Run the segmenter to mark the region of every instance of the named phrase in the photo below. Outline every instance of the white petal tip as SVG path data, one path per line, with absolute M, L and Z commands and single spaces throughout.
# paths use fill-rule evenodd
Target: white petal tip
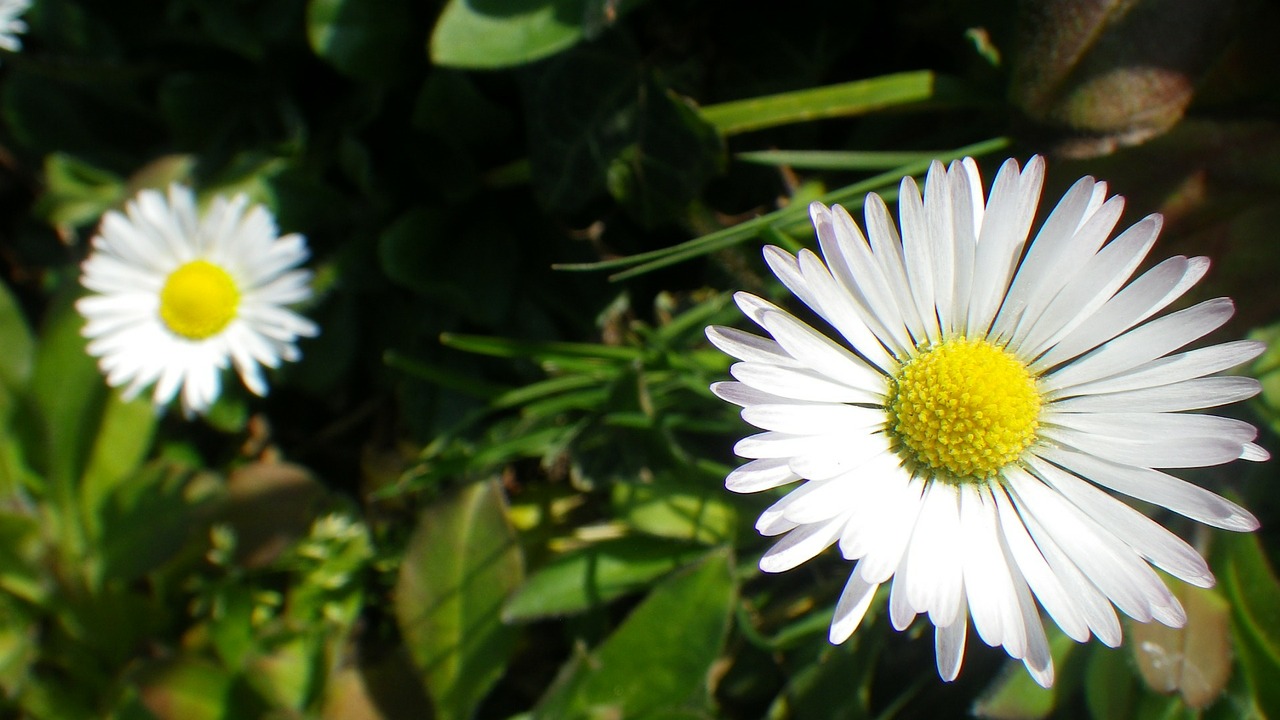
M 1243 444 L 1240 459 L 1256 462 L 1262 462 L 1270 459 L 1270 453 L 1265 449 L 1253 442 Z
M 1039 668 L 1033 667 L 1030 660 L 1024 660 L 1023 662 L 1027 671 L 1039 686 L 1048 689 L 1053 685 L 1055 678 L 1053 666 L 1051 660 L 1044 668 Z

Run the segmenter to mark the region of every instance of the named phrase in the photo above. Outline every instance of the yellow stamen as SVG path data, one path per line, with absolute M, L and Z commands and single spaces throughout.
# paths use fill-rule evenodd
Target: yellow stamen
M 989 478 L 1019 458 L 1035 439 L 1042 400 L 1036 388 L 1035 379 L 1024 364 L 1011 353 L 984 340 L 954 338 L 921 353 L 902 366 L 893 381 L 886 406 L 890 414 L 889 428 L 910 462 L 956 480 Z
M 160 293 L 159 313 L 164 324 L 175 334 L 194 340 L 206 339 L 222 331 L 237 314 L 240 297 L 239 291 L 230 275 L 221 267 L 205 260 L 196 260 L 180 266 L 169 275 Z

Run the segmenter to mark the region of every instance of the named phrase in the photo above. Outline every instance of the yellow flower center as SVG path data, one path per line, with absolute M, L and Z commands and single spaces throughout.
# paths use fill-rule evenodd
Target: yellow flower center
M 1024 364 L 1011 353 L 984 340 L 954 338 L 919 354 L 901 367 L 892 383 L 888 400 L 889 430 L 900 442 L 908 460 L 955 480 L 988 478 L 1017 459 L 1035 439 L 1042 400 L 1036 388 L 1035 379 Z
M 241 295 L 232 278 L 223 268 L 204 260 L 196 260 L 182 265 L 170 274 L 161 290 L 159 314 L 168 329 L 180 336 L 195 340 L 206 339 L 222 331 L 236 315 Z

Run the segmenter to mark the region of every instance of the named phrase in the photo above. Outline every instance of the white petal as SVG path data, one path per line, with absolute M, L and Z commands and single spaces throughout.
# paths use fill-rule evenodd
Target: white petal
M 914 346 L 907 329 L 904 316 L 890 283 L 899 282 L 905 284 L 905 277 L 886 276 L 887 270 L 881 266 L 855 222 L 844 208 L 835 205 L 829 211 L 818 202 L 810 206 L 821 248 L 832 276 L 845 294 L 859 310 L 861 319 L 874 333 L 878 339 L 900 357 Z M 893 253 L 891 260 L 899 258 L 900 249 Z M 891 271 L 902 274 L 900 265 Z
M 1257 429 L 1243 421 L 1208 414 L 1131 412 L 1099 413 L 1064 413 L 1049 411 L 1042 416 L 1044 423 L 1073 429 L 1079 432 L 1101 435 L 1109 440 L 1139 442 L 1167 442 L 1170 438 L 1209 437 L 1228 439 L 1241 445 L 1257 437 Z
M 861 558 L 859 564 L 860 572 L 867 581 L 880 583 L 888 580 L 902 561 L 912 535 L 920 509 L 924 482 L 917 478 L 910 478 L 902 471 L 895 476 L 881 481 L 887 488 L 880 506 L 874 509 L 871 520 L 859 525 L 851 523 L 845 528 L 840 539 L 841 553 L 848 559 Z
M 905 267 L 912 299 L 919 312 L 926 338 L 931 344 L 942 340 L 935 306 L 934 273 L 930 242 L 930 231 L 922 200 L 914 179 L 907 177 L 902 180 L 898 199 Z
M 1010 482 L 1014 503 L 1024 504 L 1072 561 L 1116 606 L 1131 617 L 1143 622 L 1167 617 L 1166 612 L 1181 613 L 1181 608 L 1177 600 L 1154 572 L 1117 538 L 1029 474 L 1016 467 L 1006 470 L 1005 476 Z
M 876 260 L 883 272 L 900 314 L 913 340 L 906 346 L 911 347 L 927 340 L 924 321 L 912 295 L 911 282 L 907 275 L 903 247 L 896 228 L 884 202 L 876 193 L 867 194 L 864 208 L 869 240 Z
M 1037 475 L 1088 515 L 1099 522 L 1154 565 L 1186 582 L 1201 587 L 1211 587 L 1215 580 L 1205 561 L 1194 548 L 1156 522 L 1081 479 L 1033 456 L 1027 459 Z
M 1074 412 L 1175 412 L 1208 408 L 1233 403 L 1253 397 L 1261 391 L 1261 384 L 1253 378 L 1234 376 L 1197 378 L 1160 386 L 1110 393 L 1082 395 L 1051 403 L 1053 411 Z
M 1049 304 L 1033 328 L 1029 329 L 1026 340 L 1017 347 L 1024 357 L 1038 357 L 1047 349 L 1086 321 L 1110 299 L 1130 277 L 1154 244 L 1162 223 L 1160 215 L 1153 215 L 1146 218 L 1128 229 L 1091 258 Z
M 935 653 L 939 676 L 946 682 L 954 681 L 958 676 L 962 664 L 966 640 L 967 621 L 963 613 L 951 625 L 936 627 L 935 632 Z
M 866 582 L 855 569 L 848 580 L 836 606 L 829 632 L 829 641 L 834 644 L 840 644 L 846 641 L 858 627 L 871 603 L 880 584 Z
M 1028 533 L 1002 488 L 997 484 L 992 490 L 999 516 L 1004 545 L 1018 570 L 1047 612 L 1067 635 L 1078 642 L 1086 642 L 1089 637 L 1088 625 L 1073 596 L 1065 590 L 1062 583 Z
M 838 537 L 843 520 L 837 517 L 826 522 L 798 527 L 792 530 L 762 556 L 759 566 L 762 571 L 770 573 L 778 573 L 792 569 L 811 559 L 833 544 Z
M 973 285 L 974 294 L 970 301 L 968 324 L 969 331 L 979 335 L 987 333 L 1013 278 L 1014 271 L 1033 222 L 1044 178 L 1044 162 L 1041 156 L 1031 158 L 1025 170 L 1019 173 L 1017 162 L 1011 159 L 1003 164 L 995 179 L 978 238 Z
M 778 312 L 766 312 L 762 319 L 765 327 L 788 353 L 816 371 L 845 385 L 872 393 L 884 393 L 886 378 L 870 366 L 863 360 L 799 320 L 787 314 Z
M 1242 448 L 1242 442 L 1230 438 L 1209 436 L 1175 437 L 1164 436 L 1142 441 L 1107 437 L 1099 434 L 1082 432 L 1061 426 L 1046 426 L 1041 428 L 1040 435 L 1044 440 L 1078 450 L 1112 462 L 1146 468 L 1171 468 L 1204 467 L 1226 463 L 1239 458 Z
M 1033 364 L 1033 369 L 1040 372 L 1078 356 L 1117 336 L 1162 309 L 1189 289 L 1204 275 L 1208 267 L 1207 261 L 1176 256 L 1160 263 L 1105 302 L 1102 307 L 1085 319 Z
M 791 368 L 755 362 L 735 363 L 730 369 L 730 374 L 744 385 L 776 396 L 794 400 L 874 404 L 883 401 L 883 393 L 871 393 L 863 389 L 850 387 L 811 370 L 800 368 Z
M 794 482 L 801 478 L 791 471 L 785 458 L 755 459 L 730 472 L 725 481 L 726 488 L 734 492 L 743 493 L 752 493 L 767 490 Z
M 1059 270 L 1055 262 L 1063 247 L 1071 241 L 1088 205 L 1095 183 L 1091 176 L 1079 179 L 1056 206 L 1032 242 L 1020 266 L 993 325 L 992 336 L 1001 339 L 1007 339 L 1012 337 L 1024 310 L 1039 287 L 1048 282 L 1053 272 Z
M 1067 389 L 1046 394 L 1050 397 L 1057 397 L 1116 392 L 1167 385 L 1189 379 L 1201 377 L 1230 368 L 1253 359 L 1262 353 L 1266 347 L 1262 342 L 1245 340 L 1226 343 L 1190 351 L 1157 359 L 1126 372 L 1103 379 L 1074 386 Z
M 745 407 L 741 413 L 744 420 L 758 428 L 794 434 L 817 434 L 830 435 L 867 433 L 871 429 L 884 426 L 886 419 L 885 412 L 881 409 L 837 403 L 814 404 L 758 404 Z
M 911 571 L 906 588 L 908 601 L 915 612 L 928 612 L 935 624 L 947 625 L 954 620 L 962 603 L 962 585 L 961 544 L 955 540 L 960 534 L 959 494 L 955 486 L 944 482 L 933 482 L 926 489 L 920 513 L 907 550 Z
M 1066 449 L 1046 446 L 1035 449 L 1037 454 L 1095 483 L 1138 499 L 1155 504 L 1203 523 L 1224 529 L 1243 532 L 1253 531 L 1259 527 L 1257 519 L 1245 509 L 1221 496 L 1181 479 L 1156 470 L 1111 462 L 1095 456 Z
M 732 328 L 717 326 L 709 326 L 706 330 L 706 334 L 711 343 L 725 353 L 740 360 L 788 366 L 797 366 L 801 364 L 790 356 L 773 340 Z
M 1227 321 L 1234 312 L 1234 305 L 1228 298 L 1218 298 L 1153 320 L 1110 341 L 1098 349 L 1050 374 L 1044 379 L 1044 388 L 1049 391 L 1061 391 L 1067 393 L 1075 386 L 1126 372 L 1154 359 L 1165 355 L 1215 330 Z

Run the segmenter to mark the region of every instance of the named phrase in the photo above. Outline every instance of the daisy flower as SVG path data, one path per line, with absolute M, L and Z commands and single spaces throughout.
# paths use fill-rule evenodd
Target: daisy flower
M 31 7 L 31 0 L 0 0 L 0 47 L 11 52 L 18 52 L 22 46 L 19 36 L 28 30 L 26 23 L 19 17 Z
M 1215 580 L 1196 549 L 1121 499 L 1126 495 L 1226 530 L 1250 531 L 1259 525 L 1251 513 L 1222 497 L 1163 471 L 1268 458 L 1249 423 L 1202 413 L 1185 413 L 1249 398 L 1261 389 L 1255 379 L 1213 375 L 1260 355 L 1264 345 L 1249 340 L 1179 351 L 1226 322 L 1235 308 L 1223 297 L 1155 318 L 1205 275 L 1206 258 L 1172 257 L 1128 282 L 1156 240 L 1163 219 L 1152 214 L 1107 242 L 1123 211 L 1123 197 L 1107 197 L 1107 185 L 1085 176 L 1066 193 L 1031 242 L 1027 242 L 1043 183 L 1045 163 L 1037 156 L 1023 169 L 1011 159 L 1000 169 L 987 201 L 973 160 L 931 166 L 922 195 L 911 177 L 901 181 L 901 234 L 879 196 L 866 198 L 866 236 L 843 207 L 809 207 L 823 256 L 768 247 L 764 257 L 781 282 L 839 334 L 834 340 L 779 307 L 748 293 L 735 296 L 742 311 L 772 338 L 723 327 L 707 328 L 711 343 L 741 361 L 730 368 L 735 381 L 712 386 L 718 397 L 741 406 L 743 419 L 764 431 L 737 442 L 735 453 L 750 460 L 726 478 L 730 491 L 753 492 L 802 483 L 762 513 L 756 527 L 765 536 L 782 536 L 759 561 L 765 572 L 791 570 L 834 544 L 855 566 L 834 611 L 829 640 L 840 644 L 856 630 L 880 585 L 889 583 L 889 617 L 899 631 L 924 613 L 934 625 L 936 664 L 944 681 L 959 675 L 970 622 L 982 641 L 1020 660 L 1039 684 L 1051 686 L 1054 671 L 1037 602 L 1068 636 L 1083 643 L 1092 635 L 1110 647 L 1122 641 L 1116 608 L 1138 621 L 1181 626 L 1186 613 L 1152 567 L 1204 588 Z
M 220 394 L 220 373 L 232 362 L 249 391 L 262 396 L 268 391 L 261 367 L 277 367 L 282 360 L 298 360 L 297 337 L 317 335 L 317 325 L 285 307 L 310 298 L 310 272 L 293 269 L 309 257 L 304 238 L 294 233 L 278 238 L 275 221 L 262 205 L 250 205 L 247 196 L 216 197 L 204 215 L 199 215 L 191 189 L 171 184 L 167 195 L 147 189 L 126 204 L 125 213 L 106 212 L 82 268 L 81 283 L 91 292 L 75 305 L 87 321 L 83 334 L 90 339 L 87 352 L 96 357 L 109 385 L 128 385 L 123 395 L 130 399 L 152 384 L 155 405 L 166 405 L 180 392 L 184 414 L 205 413 Z

